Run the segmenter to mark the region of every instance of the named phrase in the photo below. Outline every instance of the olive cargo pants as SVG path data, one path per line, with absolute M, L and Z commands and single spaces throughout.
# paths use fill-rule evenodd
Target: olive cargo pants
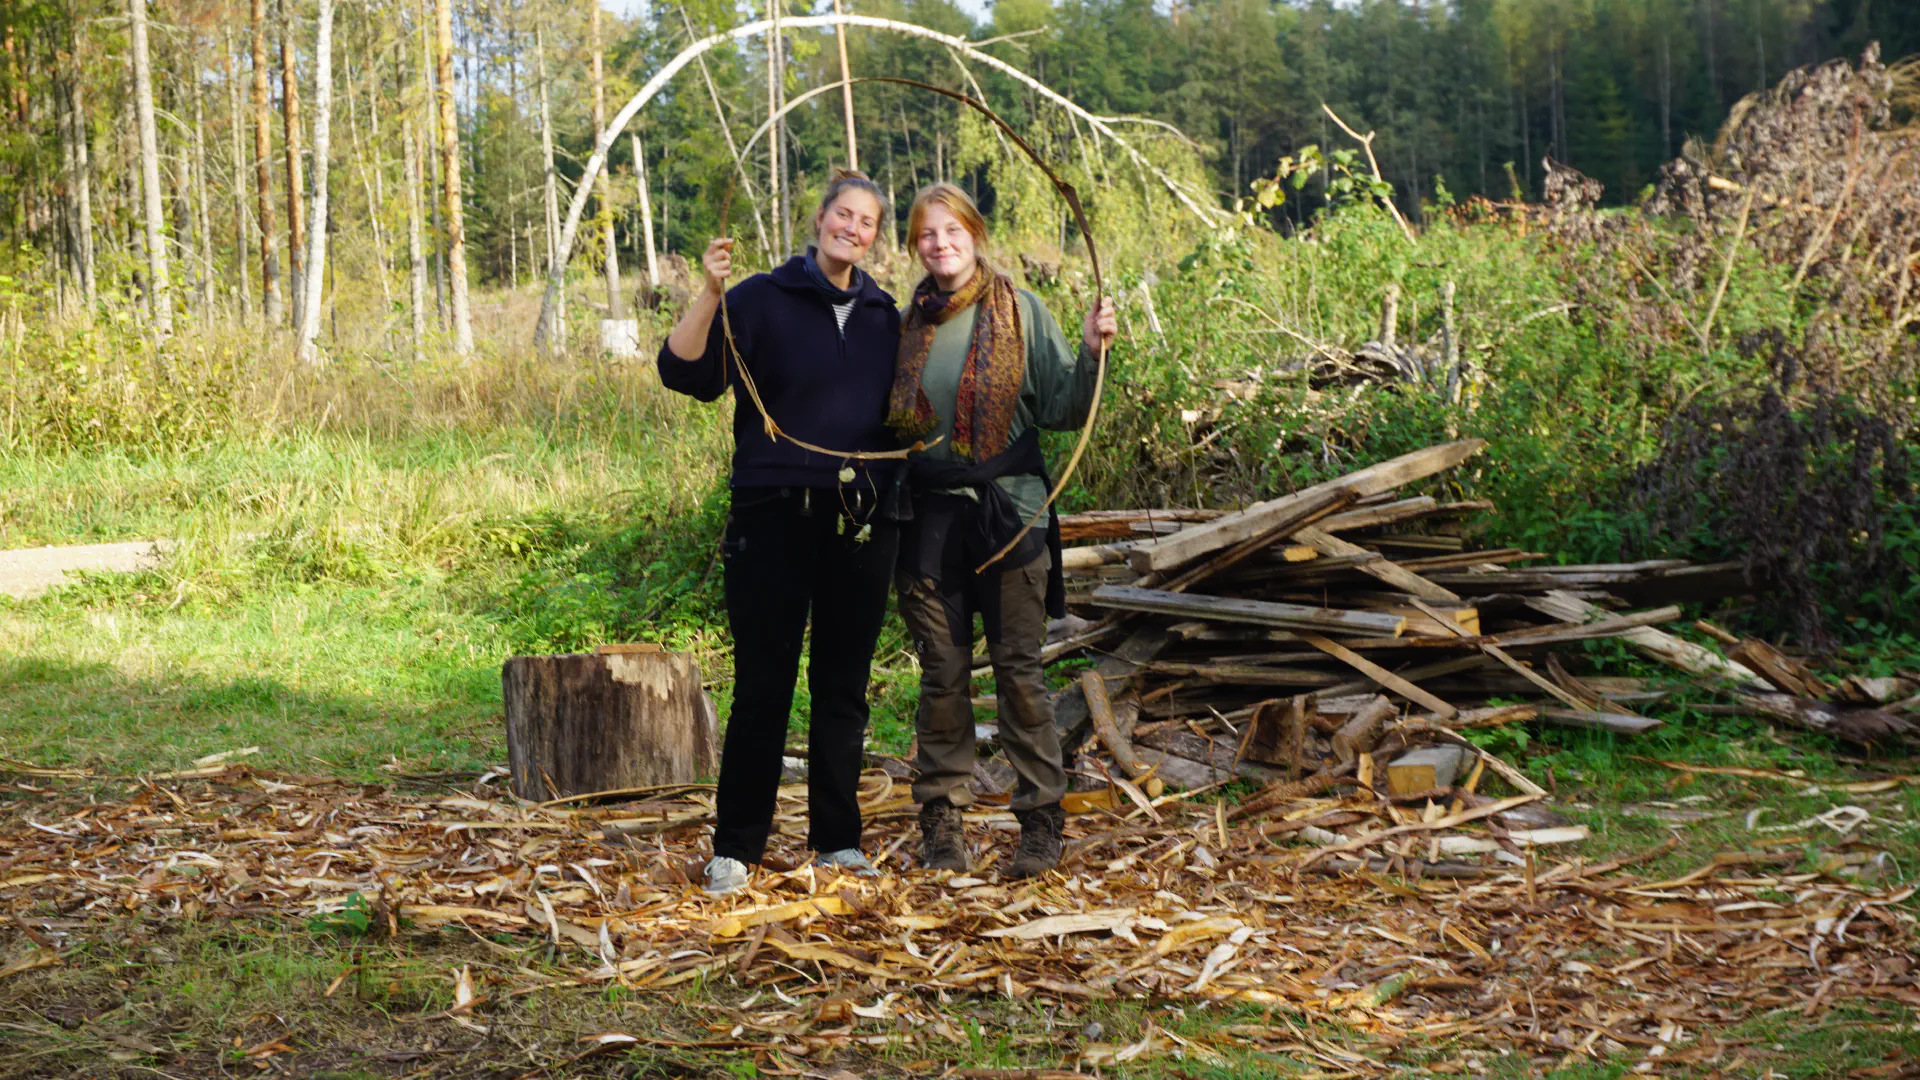
M 914 764 L 919 774 L 911 790 L 916 803 L 944 797 L 958 807 L 974 801 L 969 783 L 977 756 L 971 695 L 974 614 L 981 609 L 977 589 L 997 588 L 998 625 L 987 624 L 988 649 L 995 675 L 1000 741 L 1018 778 L 1011 808 L 1022 811 L 1059 802 L 1067 787 L 1061 751 L 1040 657 L 1047 623 L 1044 600 L 1051 557 L 1043 549 L 1038 558 L 1022 566 L 973 578 L 963 590 L 912 573 L 904 563 L 896 580 L 900 611 L 913 637 L 922 672 L 916 727 L 918 748 Z

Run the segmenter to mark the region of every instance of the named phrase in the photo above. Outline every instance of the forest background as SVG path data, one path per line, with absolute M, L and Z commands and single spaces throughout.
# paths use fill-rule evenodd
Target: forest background
M 726 215 L 748 270 L 802 246 L 827 169 L 854 156 L 898 202 L 935 177 L 966 184 L 989 210 L 992 256 L 1070 321 L 1093 300 L 1092 261 L 1055 192 L 995 130 L 948 99 L 882 83 L 807 97 L 755 143 L 771 112 L 841 77 L 840 39 L 821 26 L 743 38 L 689 63 L 607 145 L 612 174 L 578 190 L 598 130 L 688 42 L 765 17 L 803 18 L 831 5 L 653 4 L 631 19 L 573 0 L 0 0 L 0 548 L 162 540 L 158 560 L 133 573 L 85 574 L 38 596 L 0 599 L 0 769 L 74 763 L 96 771 L 68 788 L 10 771 L 0 825 L 25 836 L 57 799 L 128 798 L 126 781 L 236 750 L 249 768 L 439 793 L 489 787 L 504 756 L 500 671 L 505 657 L 645 639 L 692 651 L 724 716 L 733 679 L 717 570 L 732 410 L 664 392 L 648 359 L 693 283 L 684 271 Z M 841 0 L 841 10 L 949 35 L 850 28 L 844 71 L 920 79 L 981 97 L 1082 193 L 1121 323 L 1098 425 L 1062 509 L 1242 505 L 1440 440 L 1481 436 L 1488 448 L 1426 492 L 1491 502 L 1469 543 L 1523 547 L 1563 564 L 1671 557 L 1742 561 L 1753 592 L 1696 613 L 1859 676 L 1920 673 L 1920 163 L 1920 5 L 1882 0 L 1000 1 L 980 23 L 944 0 Z M 102 1058 L 153 1052 L 98 1033 L 148 1014 L 210 1076 L 242 1063 L 260 1017 L 293 1016 L 304 1046 L 396 1052 L 353 1077 L 415 1070 L 420 1017 L 454 1007 L 449 968 L 552 963 L 535 942 L 344 935 L 325 925 L 160 922 L 140 915 L 46 969 L 0 971 L 1 1058 L 9 1075 L 108 1075 Z M 1667 696 L 1644 707 L 1666 726 L 1640 737 L 1519 725 L 1471 734 L 1541 783 L 1590 834 L 1580 858 L 1631 857 L 1654 880 L 1756 844 L 1755 814 L 1805 824 L 1853 799 L 1845 782 L 1880 775 L 1822 735 L 1781 732 L 1603 640 L 1566 654 L 1574 674 L 1638 675 Z M 1852 1000 L 1816 1024 L 1795 1010 L 1723 1033 L 1778 1075 L 1826 1076 L 1920 1055 L 1910 1010 Z M 520 1030 L 590 1032 L 620 1026 L 703 1031 L 718 979 L 676 1002 L 564 991 L 498 1002 Z M 1060 1039 L 1051 1012 L 969 1006 L 972 1065 L 1051 1064 Z M 890 615 L 874 664 L 872 748 L 899 753 L 910 741 L 918 671 L 904 628 Z M 1920 786 L 1865 802 L 1902 876 L 1920 859 Z M 646 1075 L 759 1075 L 726 1051 L 663 1051 Z M 894 217 L 868 265 L 898 297 L 915 278 Z M 1168 1018 L 1122 1001 L 1091 1015 L 1127 1040 Z M 1811 874 L 1856 838 L 1779 839 Z M 602 317 L 634 319 L 637 360 L 601 348 Z M 1797 769 L 1826 788 L 1743 779 L 1751 769 Z M 790 740 L 800 751 L 810 705 L 803 676 Z M 1272 1076 L 1258 1059 L 1197 1075 Z M 1486 1075 L 1533 1075 L 1519 1053 Z M 380 971 L 338 995 L 343 970 Z
M 956 103 L 895 84 L 822 94 L 844 69 L 837 34 L 816 26 L 722 44 L 683 69 L 607 144 L 609 168 L 586 193 L 575 187 L 607 118 L 691 40 L 806 7 L 654 6 L 627 20 L 583 2 L 13 1 L 0 10 L 0 546 L 164 539 L 161 565 L 0 604 L 0 738 L 16 757 L 184 760 L 240 738 L 355 771 L 410 758 L 474 768 L 498 756 L 498 663 L 506 655 L 652 637 L 698 650 L 723 704 L 730 678 L 712 541 L 724 516 L 728 417 L 660 390 L 645 359 L 693 283 L 684 270 L 727 213 L 751 268 L 801 246 L 827 169 L 854 156 L 897 201 L 936 177 L 967 184 L 991 214 L 996 256 L 1065 312 L 1090 300 L 1090 263 L 1061 201 L 1000 134 Z M 1762 598 L 1722 617 L 1890 672 L 1915 667 L 1920 528 L 1907 475 L 1915 413 L 1913 66 L 1920 22 L 1906 6 L 1860 0 L 1574 0 L 1318 3 L 1001 0 L 981 25 L 944 0 L 859 0 L 851 14 L 912 22 L 946 40 L 857 26 L 846 33 L 844 71 L 924 79 L 982 97 L 1083 193 L 1124 325 L 1099 435 L 1063 506 L 1233 505 L 1434 440 L 1481 434 L 1494 446 L 1454 493 L 1494 500 L 1485 535 L 1570 561 L 1667 556 L 1748 559 Z M 914 668 L 895 625 L 876 672 L 877 740 L 905 744 Z M 914 277 L 892 218 L 872 268 L 898 296 Z M 637 319 L 641 361 L 606 355 L 598 333 L 610 313 Z M 1362 372 L 1365 345 L 1399 341 L 1409 361 Z M 539 348 L 533 328 L 544 305 L 558 316 Z

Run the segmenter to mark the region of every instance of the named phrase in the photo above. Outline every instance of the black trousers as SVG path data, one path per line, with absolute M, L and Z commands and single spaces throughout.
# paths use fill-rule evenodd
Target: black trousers
M 762 859 L 770 832 L 803 640 L 811 616 L 808 845 L 819 852 L 859 847 L 862 824 L 857 795 L 868 716 L 867 694 L 873 653 L 882 623 L 898 548 L 898 525 L 875 514 L 871 496 L 861 499 L 847 489 L 736 488 L 723 543 L 724 588 L 735 651 L 735 689 L 723 745 L 713 853 L 754 864 Z

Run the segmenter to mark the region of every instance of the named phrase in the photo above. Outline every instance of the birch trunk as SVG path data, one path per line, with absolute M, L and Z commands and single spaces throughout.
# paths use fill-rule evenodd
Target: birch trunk
M 842 89 L 847 168 L 858 171 L 858 154 L 850 71 L 846 41 L 846 30 L 844 25 L 837 25 L 835 29 L 842 80 Z M 833 10 L 836 15 L 844 13 L 841 0 L 833 0 Z
M 553 135 L 548 93 L 548 74 L 545 57 L 543 30 L 536 24 L 535 33 L 536 57 L 538 83 L 537 90 L 544 170 L 543 185 L 546 267 L 549 278 L 561 274 L 556 262 L 560 225 L 558 206 Z M 554 341 L 560 349 L 566 346 L 566 323 L 564 285 L 556 292 L 554 301 L 556 312 Z
M 624 318 L 609 180 L 603 169 L 596 186 L 601 206 L 601 215 L 604 221 L 603 240 L 605 247 L 604 273 L 608 297 L 608 318 Z M 600 32 L 601 11 L 599 0 L 590 0 L 590 36 L 592 83 L 592 120 L 595 143 L 599 145 L 605 125 L 604 68 Z
M 78 234 L 78 255 L 82 292 L 90 316 L 98 298 L 94 251 L 90 146 L 90 132 L 84 101 L 84 75 L 77 40 L 73 51 L 74 73 L 68 88 L 68 117 L 73 130 L 74 150 L 74 171 L 73 186 Z
M 408 241 L 412 352 L 415 363 L 423 362 L 426 327 L 426 293 L 427 289 L 424 248 L 422 238 L 422 209 L 420 155 L 420 141 L 416 133 L 417 121 L 410 116 L 403 124 L 406 179 L 408 190 Z
M 334 0 L 318 0 L 316 39 L 316 63 L 313 129 L 313 217 L 301 308 L 298 354 L 302 363 L 313 364 L 321 360 L 315 344 L 318 333 L 327 254 L 329 183 L 332 34 Z
M 436 196 L 442 186 L 438 113 L 438 68 L 433 58 L 434 28 L 423 3 L 421 9 L 421 83 L 426 102 L 425 152 L 432 192 L 436 195 L 428 200 L 431 210 L 431 244 L 429 259 L 432 267 L 436 318 L 442 331 L 449 328 L 444 252 L 444 223 L 442 217 L 442 201 Z
M 657 290 L 660 282 L 655 251 L 655 242 L 644 148 L 637 133 L 631 133 L 630 137 L 635 165 L 636 188 L 642 224 L 642 233 L 649 287 Z
M 252 313 L 251 289 L 245 213 L 244 141 L 242 135 L 242 108 L 238 78 L 239 66 L 231 28 L 224 30 L 226 50 L 225 61 L 227 70 L 230 138 L 231 191 L 234 229 L 234 257 L 239 276 L 239 307 L 242 318 L 250 320 Z
M 769 139 L 769 199 L 772 218 L 773 239 L 780 249 L 771 253 L 770 265 L 779 265 L 788 247 L 785 241 L 785 214 L 780 163 L 781 149 L 780 131 L 776 122 Z M 770 121 L 779 114 L 779 80 L 780 0 L 766 0 L 770 30 L 766 38 L 767 112 Z
M 133 80 L 144 219 L 143 241 L 148 281 L 149 313 L 156 335 L 163 338 L 170 336 L 174 327 L 164 233 L 165 229 L 160 186 L 159 159 L 152 92 L 145 0 L 129 0 Z
M 254 132 L 254 162 L 260 237 L 260 251 L 264 313 L 267 326 L 277 326 L 281 320 L 283 304 L 278 272 L 276 225 L 271 192 L 271 116 L 267 61 L 265 0 L 251 0 L 251 29 L 252 97 Z
M 194 179 L 193 192 L 196 204 L 199 271 L 202 317 L 210 322 L 214 313 L 215 291 L 210 205 L 207 177 L 207 163 L 204 132 L 204 89 L 196 82 L 192 89 L 194 96 L 193 137 L 193 167 Z
M 455 350 L 459 356 L 468 356 L 474 351 L 469 309 L 458 134 L 453 91 L 451 10 L 450 0 L 435 0 L 437 89 L 441 166 L 444 178 L 443 200 L 446 223 L 448 270 Z
M 367 166 L 367 156 L 358 131 L 356 98 L 353 92 L 351 54 L 347 61 L 346 92 L 349 116 L 349 127 L 355 161 L 367 203 L 370 229 L 384 312 L 392 310 L 393 302 L 387 241 L 380 219 L 380 209 L 384 200 L 377 195 L 374 180 Z M 377 175 L 380 166 L 376 159 L 372 173 Z M 377 120 L 373 145 L 378 147 Z
M 292 324 L 296 332 L 304 325 L 306 228 L 303 200 L 304 178 L 302 172 L 302 130 L 297 75 L 292 40 L 292 24 L 282 0 L 280 7 L 282 17 L 281 36 L 281 66 L 289 220 L 288 262 L 292 299 Z

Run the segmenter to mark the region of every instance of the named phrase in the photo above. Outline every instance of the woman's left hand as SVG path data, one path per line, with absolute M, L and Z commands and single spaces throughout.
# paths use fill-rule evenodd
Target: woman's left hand
M 1103 349 L 1110 345 L 1117 331 L 1117 321 L 1112 298 L 1103 297 L 1088 313 L 1083 322 L 1083 343 L 1089 352 L 1099 355 Z

